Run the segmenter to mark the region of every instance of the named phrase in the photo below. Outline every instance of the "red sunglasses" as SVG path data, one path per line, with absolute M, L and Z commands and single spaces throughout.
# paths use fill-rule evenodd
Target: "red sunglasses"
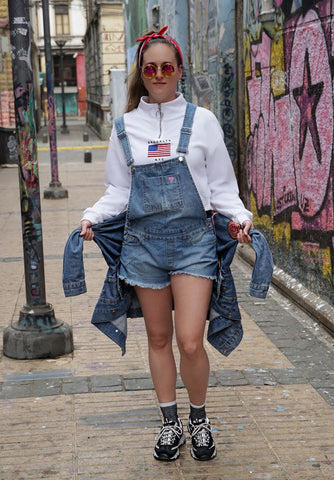
M 164 77 L 169 77 L 175 74 L 175 70 L 174 66 L 170 63 L 166 62 L 168 63 L 164 63 L 161 67 L 158 67 L 153 64 L 148 64 L 144 66 L 142 70 L 143 74 L 146 78 L 154 78 L 156 75 L 159 68 L 160 68 L 161 72 Z

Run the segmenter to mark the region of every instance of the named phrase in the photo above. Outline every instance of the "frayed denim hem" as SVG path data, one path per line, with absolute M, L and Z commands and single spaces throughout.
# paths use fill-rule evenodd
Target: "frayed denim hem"
M 179 274 L 187 275 L 195 277 L 206 278 L 204 279 L 214 280 L 216 279 L 216 275 L 211 276 L 209 275 L 203 275 L 195 273 L 184 271 L 177 271 L 175 272 L 170 272 L 170 275 L 181 275 Z
M 170 281 L 164 283 L 152 284 L 146 284 L 138 281 L 130 280 L 127 278 L 123 276 L 119 275 L 119 279 L 123 281 L 127 284 L 133 287 L 148 288 L 156 290 L 159 290 L 167 287 L 170 286 Z M 169 274 L 170 276 L 175 275 L 180 275 L 180 274 L 203 278 L 210 280 L 215 280 L 217 276 L 203 275 L 202 275 L 195 273 L 184 271 L 177 271 L 175 272 L 170 272 Z
M 155 290 L 159 290 L 167 287 L 170 285 L 170 281 L 167 282 L 163 284 L 153 284 L 155 285 L 149 284 L 145 284 L 141 282 L 138 282 L 130 280 L 128 278 L 121 276 L 118 277 L 127 284 L 133 287 L 148 288 Z

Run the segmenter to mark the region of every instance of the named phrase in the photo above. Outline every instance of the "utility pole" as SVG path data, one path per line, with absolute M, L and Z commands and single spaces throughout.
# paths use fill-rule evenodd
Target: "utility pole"
M 64 52 L 63 50 L 66 43 L 66 39 L 59 38 L 56 41 L 57 46 L 60 48 L 60 65 L 61 81 L 61 85 L 62 107 L 62 113 L 63 123 L 61 129 L 61 133 L 65 133 L 65 134 L 69 133 L 69 130 L 66 124 L 66 114 L 65 101 L 64 80 Z
M 52 57 L 50 31 L 49 10 L 49 0 L 42 0 L 43 20 L 46 67 L 47 93 L 47 105 L 49 128 L 50 158 L 51 162 L 51 181 L 48 188 L 44 189 L 44 198 L 52 199 L 67 198 L 68 196 L 68 191 L 63 188 L 58 176 L 57 138 L 56 131 L 56 120 L 54 104 L 54 85 L 52 67 Z
M 73 352 L 73 340 L 72 329 L 66 323 L 57 321 L 51 304 L 46 303 L 41 213 L 36 131 L 34 119 L 34 100 L 31 49 L 31 27 L 29 13 L 29 0 L 8 0 L 9 9 L 10 35 L 12 47 L 12 64 L 16 125 L 19 151 L 19 182 L 25 274 L 26 304 L 21 308 L 18 321 L 12 321 L 9 327 L 5 328 L 3 335 L 3 345 L 4 355 L 17 359 L 29 359 L 55 357 Z

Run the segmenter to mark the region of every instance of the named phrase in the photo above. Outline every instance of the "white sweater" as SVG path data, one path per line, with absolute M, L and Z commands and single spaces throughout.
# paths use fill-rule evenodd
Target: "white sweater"
M 214 114 L 205 108 L 199 107 L 196 110 L 188 151 L 186 158 L 189 169 L 202 201 L 205 210 L 213 209 L 237 222 L 242 223 L 246 220 L 252 220 L 252 214 L 245 207 L 239 196 L 238 187 L 232 164 L 224 142 L 222 130 Z M 160 104 L 147 103 L 147 97 L 142 97 L 138 108 L 124 115 L 125 129 L 127 133 L 132 151 L 134 162 L 139 165 L 158 162 L 180 156 L 176 151 L 178 144 L 186 107 L 186 101 L 181 93 L 175 100 Z M 88 220 L 93 224 L 101 222 L 126 210 L 128 203 L 131 181 L 130 169 L 127 165 L 123 151 L 115 129 L 113 127 L 106 160 L 105 177 L 106 190 L 103 196 L 91 207 L 84 211 L 82 219 Z M 161 142 L 163 146 L 163 157 L 155 158 L 154 151 Z

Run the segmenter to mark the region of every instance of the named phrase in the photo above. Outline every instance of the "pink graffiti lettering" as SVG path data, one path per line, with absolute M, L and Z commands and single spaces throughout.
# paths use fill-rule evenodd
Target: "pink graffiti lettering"
M 254 192 L 259 210 L 271 206 L 272 196 L 274 200 L 274 216 L 291 207 L 296 208 L 291 217 L 292 229 L 299 229 L 310 228 L 331 231 L 334 227 L 333 198 L 333 187 L 330 173 L 333 147 L 333 95 L 330 62 L 326 40 L 320 19 L 314 10 L 309 10 L 305 16 L 299 15 L 293 22 L 295 28 L 288 32 L 285 55 L 289 76 L 284 86 L 288 92 L 275 99 L 271 91 L 270 40 L 263 31 L 261 42 L 251 46 L 251 78 L 246 81 L 249 101 L 249 119 L 250 133 L 247 143 L 247 159 L 248 185 Z
M 294 158 L 294 169 L 296 178 L 297 198 L 301 213 L 307 217 L 312 217 L 319 213 L 326 195 L 327 183 L 324 179 L 328 179 L 330 172 L 330 168 L 333 143 L 333 107 L 331 74 L 326 42 L 320 21 L 314 11 L 310 10 L 305 17 L 301 16 L 298 22 L 292 47 L 289 84 L 290 86 L 291 116 L 293 128 Z M 322 85 L 321 92 L 315 93 L 316 85 Z M 319 51 L 324 52 L 319 56 Z

